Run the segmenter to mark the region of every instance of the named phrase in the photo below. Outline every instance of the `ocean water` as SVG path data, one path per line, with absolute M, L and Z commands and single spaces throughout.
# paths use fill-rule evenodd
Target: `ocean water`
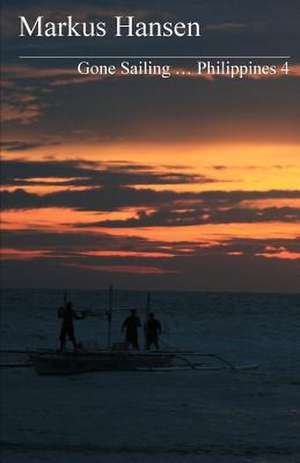
M 300 295 L 206 293 L 154 292 L 151 296 L 151 308 L 163 323 L 162 348 L 190 349 L 198 352 L 218 354 L 237 365 L 258 362 L 260 367 L 256 370 L 232 371 L 228 369 L 213 371 L 179 370 L 159 372 L 112 372 L 90 373 L 65 377 L 40 377 L 30 368 L 0 368 L 1 380 L 1 463 L 54 462 L 94 463 L 98 462 L 193 463 L 266 463 L 277 462 L 288 463 L 300 461 Z M 56 312 L 63 299 L 63 292 L 52 290 L 4 290 L 2 296 L 0 351 L 11 349 L 22 350 L 57 348 L 60 323 Z M 107 291 L 73 291 L 68 293 L 78 310 L 88 310 L 92 316 L 76 323 L 76 335 L 85 347 L 105 346 L 107 342 L 107 325 L 104 312 L 108 304 Z M 114 297 L 114 304 L 112 338 L 114 342 L 122 341 L 121 324 L 129 309 L 136 308 L 142 319 L 145 315 L 146 294 L 142 292 L 116 291 Z

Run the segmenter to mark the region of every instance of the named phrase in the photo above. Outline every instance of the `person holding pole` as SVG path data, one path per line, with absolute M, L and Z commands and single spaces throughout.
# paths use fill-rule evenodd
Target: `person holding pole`
M 126 330 L 125 338 L 128 346 L 132 346 L 133 349 L 138 350 L 139 350 L 138 335 L 138 329 L 141 325 L 140 319 L 139 318 L 136 314 L 136 310 L 132 308 L 131 313 L 131 315 L 126 318 L 122 325 L 122 327 L 121 331 L 123 332 Z

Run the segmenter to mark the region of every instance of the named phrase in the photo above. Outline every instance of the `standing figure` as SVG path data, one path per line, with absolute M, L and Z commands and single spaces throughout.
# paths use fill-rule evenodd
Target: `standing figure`
M 138 335 L 138 329 L 141 325 L 140 319 L 139 318 L 136 314 L 136 310 L 132 309 L 134 310 L 131 310 L 131 315 L 126 318 L 122 325 L 122 332 L 126 331 L 126 342 L 128 346 L 132 346 L 133 349 L 139 350 Z
M 160 321 L 156 319 L 153 313 L 149 313 L 148 319 L 147 320 L 145 324 L 146 350 L 150 350 L 150 349 L 153 344 L 158 351 L 159 348 L 159 335 L 161 334 L 162 330 Z
M 73 319 L 80 320 L 84 318 L 84 313 L 80 317 L 73 308 L 72 302 L 69 302 L 59 309 L 58 314 L 59 318 L 63 318 L 60 336 L 60 347 L 59 351 L 63 353 L 65 346 L 67 336 L 73 345 L 74 351 L 77 351 L 77 344 L 75 336 Z

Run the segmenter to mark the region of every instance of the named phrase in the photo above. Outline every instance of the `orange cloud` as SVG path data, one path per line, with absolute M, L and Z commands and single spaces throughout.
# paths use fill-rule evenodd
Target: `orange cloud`
M 96 265 L 74 264 L 67 264 L 66 266 L 70 267 L 74 267 L 83 270 L 88 270 L 97 272 L 120 273 L 146 274 L 153 274 L 155 275 L 173 273 L 178 273 L 173 270 L 168 270 L 162 269 L 158 267 L 152 266 L 145 266 L 123 265 Z
M 17 121 L 21 123 L 19 124 L 25 125 L 30 123 L 41 115 L 41 107 L 37 104 L 27 104 L 23 106 L 13 104 L 9 103 L 3 103 L 1 111 L 2 122 L 13 122 Z
M 19 249 L 3 248 L 1 249 L 0 250 L 0 259 L 4 261 L 9 260 L 30 260 L 41 257 L 47 257 L 51 255 L 50 251 L 42 250 L 29 250 Z
M 69 208 L 52 207 L 50 208 L 26 209 L 17 210 L 15 209 L 6 210 L 1 212 L 2 228 L 4 230 L 20 230 L 24 229 L 55 230 L 62 232 L 68 230 L 75 230 L 77 229 L 73 226 L 78 223 L 93 223 L 100 220 L 124 220 L 137 217 L 139 208 L 125 208 L 119 211 L 106 212 L 82 211 Z
M 268 239 L 277 238 L 296 239 L 299 235 L 300 223 L 267 222 L 269 223 L 239 223 L 217 224 L 197 225 L 183 226 L 177 227 L 173 226 L 146 228 L 128 228 L 124 229 L 118 228 L 111 229 L 98 228 L 94 231 L 103 232 L 108 232 L 114 236 L 134 236 L 152 240 L 158 240 L 166 242 L 202 242 L 204 241 L 211 242 L 211 240 L 221 242 L 236 238 L 259 239 Z
M 79 253 L 79 254 L 87 256 L 102 257 L 132 257 L 155 258 L 171 258 L 175 256 L 175 255 L 170 253 L 154 252 L 149 252 L 127 251 L 123 251 L 119 250 L 115 251 L 110 250 L 106 251 L 101 251 L 97 250 L 99 251 L 84 251 Z
M 287 251 L 278 251 L 280 252 L 266 253 L 257 253 L 254 255 L 261 257 L 263 257 L 269 259 L 274 259 L 293 260 L 300 260 L 300 253 Z
M 32 193 L 36 194 L 40 196 L 46 195 L 50 193 L 66 191 L 71 189 L 73 191 L 88 191 L 91 187 L 77 186 L 68 187 L 66 186 L 42 185 L 21 185 L 23 186 L 17 185 L 19 186 L 9 186 L 1 187 L 0 185 L 0 191 L 15 192 L 21 188 L 28 193 Z
M 299 208 L 300 210 L 300 198 L 277 198 L 275 199 L 267 199 L 251 200 L 247 200 L 241 201 L 239 205 L 240 207 L 260 209 L 269 208 L 283 208 L 287 207 L 294 208 Z

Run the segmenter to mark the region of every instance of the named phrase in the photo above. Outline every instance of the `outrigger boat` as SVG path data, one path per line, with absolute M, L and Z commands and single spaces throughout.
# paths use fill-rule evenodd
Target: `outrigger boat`
M 211 370 L 217 370 L 227 368 L 235 371 L 249 369 L 253 369 L 258 367 L 258 363 L 252 363 L 241 365 L 235 365 L 218 354 L 174 350 L 164 351 L 136 351 L 128 350 L 126 344 L 122 343 L 118 343 L 112 344 L 111 339 L 113 304 L 113 290 L 110 286 L 108 308 L 106 315 L 108 324 L 107 339 L 108 348 L 90 351 L 60 352 L 48 350 L 36 351 L 0 351 L 8 356 L 21 356 L 22 360 L 0 364 L 0 366 L 13 367 L 25 367 L 32 366 L 39 375 L 66 375 L 100 371 L 170 371 L 176 369 Z M 146 312 L 150 312 L 150 296 L 148 293 L 147 297 Z M 26 361 L 24 361 L 24 353 L 26 356 Z
M 174 358 L 174 354 L 170 352 L 156 352 L 144 351 L 146 352 L 128 350 L 125 343 L 117 343 L 113 344 L 111 339 L 113 306 L 113 287 L 109 287 L 108 308 L 106 312 L 108 326 L 107 335 L 107 349 L 101 349 L 93 351 L 61 352 L 53 352 L 31 353 L 30 359 L 35 370 L 40 374 L 71 374 L 96 371 L 121 371 L 166 368 L 171 366 Z M 147 294 L 146 312 L 150 311 L 150 295 Z

